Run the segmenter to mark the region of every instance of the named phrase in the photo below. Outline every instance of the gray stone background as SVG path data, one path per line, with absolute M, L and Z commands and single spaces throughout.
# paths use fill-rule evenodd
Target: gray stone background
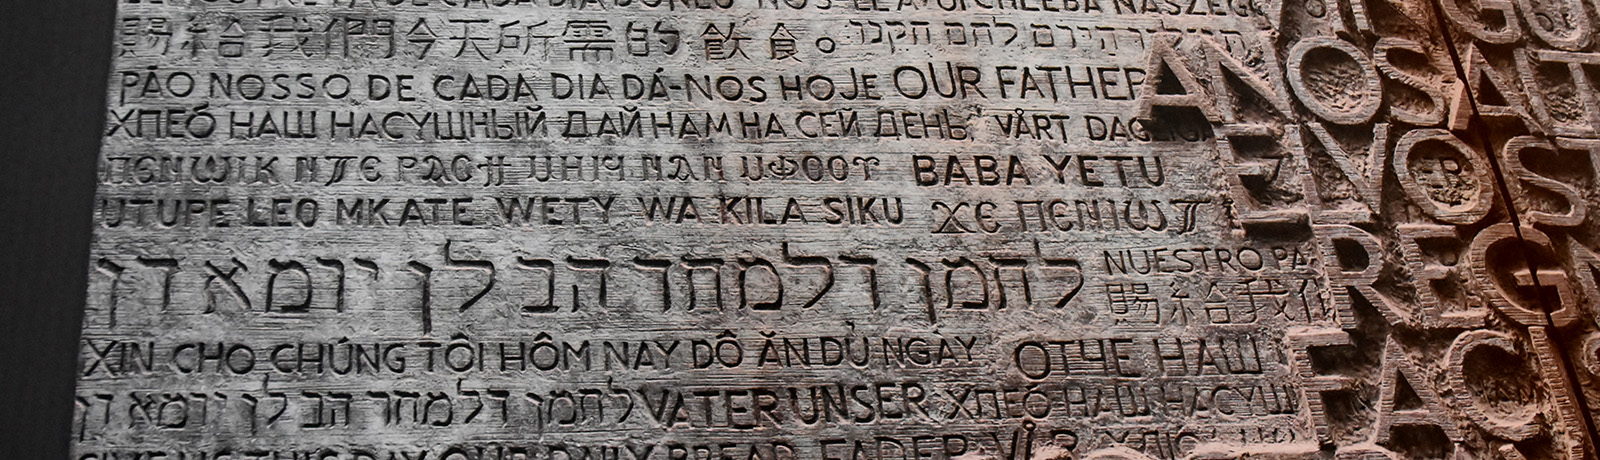
M 1211 226 L 1204 226 L 1211 238 L 1221 238 L 1224 241 L 1238 236 L 1224 236 L 1233 226 L 1272 225 L 1283 222 L 1283 217 L 1290 216 L 1290 222 L 1297 209 L 1302 214 L 1309 210 L 1304 206 L 1310 204 L 1318 211 L 1339 211 L 1339 212 L 1329 212 L 1326 216 L 1315 216 L 1317 225 L 1334 225 L 1351 220 L 1348 211 L 1355 211 L 1358 215 L 1361 204 L 1374 205 L 1359 192 L 1334 187 L 1335 190 L 1323 190 L 1333 199 L 1326 202 L 1296 203 L 1297 199 L 1285 199 L 1283 196 L 1273 193 L 1270 187 L 1264 190 L 1257 187 L 1246 186 L 1233 189 L 1234 194 L 1229 197 L 1236 200 L 1247 198 L 1244 195 L 1260 192 L 1261 196 L 1250 197 L 1251 199 L 1261 199 L 1256 203 L 1246 203 L 1235 208 L 1237 220 L 1213 220 L 1205 222 Z M 1466 414 L 1457 422 L 1448 422 L 1438 417 L 1444 417 L 1444 414 L 1434 411 L 1432 415 L 1409 414 L 1402 424 L 1438 425 L 1444 428 L 1454 440 L 1457 451 L 1494 452 L 1507 456 L 1510 453 L 1505 446 L 1510 445 L 1504 441 L 1510 439 L 1515 440 L 1519 446 L 1511 449 L 1520 449 L 1534 453 L 1526 454 L 1535 457 L 1560 454 L 1550 451 L 1540 450 L 1537 446 L 1542 444 L 1546 434 L 1533 435 L 1531 440 L 1527 433 L 1518 431 L 1517 429 L 1489 429 L 1484 434 L 1473 430 L 1469 435 L 1458 435 L 1449 429 L 1452 423 L 1458 423 L 1462 425 L 1454 428 L 1464 430 L 1469 421 L 1477 425 L 1485 425 L 1482 418 Z M 1496 126 L 1496 131 L 1482 140 L 1500 146 L 1510 136 L 1529 130 L 1539 131 L 1539 127 L 1517 127 L 1516 124 L 1525 119 L 1531 125 L 1542 125 L 1551 135 L 1584 136 L 1583 117 L 1587 115 L 1582 108 L 1573 107 L 1583 107 L 1576 99 L 1584 97 L 1583 94 L 1566 94 L 1565 104 L 1554 104 L 1554 111 L 1545 107 L 1537 107 L 1548 118 L 1534 118 L 1512 111 L 1493 113 L 1495 123 L 1504 123 Z M 448 244 L 445 245 L 442 256 L 426 248 L 388 253 L 389 247 L 373 247 L 366 250 L 368 254 L 382 254 L 377 256 L 384 259 L 383 262 L 393 265 L 404 263 L 403 257 L 433 257 L 430 263 L 461 264 L 463 260 L 466 264 L 459 267 L 476 267 L 481 265 L 471 265 L 475 263 L 480 264 L 487 260 L 500 260 L 503 265 L 510 254 L 482 252 L 487 251 L 473 246 L 473 233 L 483 233 L 483 232 L 463 232 L 467 241 L 459 242 L 457 248 L 465 252 L 453 252 Z M 888 247 L 914 248 L 928 252 L 929 254 L 944 254 L 950 251 L 966 249 L 971 243 L 981 243 L 983 250 L 1004 247 L 1008 252 L 1026 252 L 1029 248 L 1024 244 L 1016 245 L 1017 241 L 1003 238 L 997 241 L 965 240 L 961 238 L 919 239 L 915 241 L 900 240 L 892 236 L 884 237 L 880 240 L 870 235 L 864 239 L 876 243 L 885 243 Z M 1341 100 L 1337 94 L 1320 93 L 1330 87 L 1313 87 L 1309 92 L 1306 88 L 1295 87 L 1294 90 L 1303 99 L 1308 94 L 1327 96 L 1323 101 L 1325 105 L 1320 107 L 1295 107 L 1293 110 L 1297 115 L 1310 119 L 1313 116 L 1342 124 L 1360 125 L 1371 118 L 1363 115 L 1352 115 L 1362 111 L 1359 106 L 1362 104 L 1371 104 L 1370 98 L 1364 102 L 1357 101 L 1354 109 L 1349 105 L 1338 106 L 1338 104 L 1350 103 L 1350 100 Z M 1561 176 L 1559 172 L 1553 173 L 1549 169 L 1543 169 L 1542 172 L 1530 173 L 1523 167 L 1524 171 L 1512 171 L 1518 175 L 1519 180 L 1510 184 L 1518 193 L 1510 194 L 1516 207 L 1528 212 L 1527 209 L 1544 209 L 1549 211 L 1558 211 L 1561 202 L 1560 198 L 1551 198 L 1548 192 L 1560 192 L 1559 187 L 1552 188 L 1549 183 L 1539 183 L 1538 180 L 1527 181 L 1534 189 L 1532 193 L 1523 193 L 1521 179 L 1543 175 Z M 233 245 L 211 245 L 205 243 L 186 249 L 205 255 L 204 257 L 224 257 L 237 250 L 249 252 L 262 249 L 317 250 L 318 245 L 313 244 L 304 248 L 286 244 L 281 241 L 240 241 Z M 1527 40 L 1526 42 L 1509 40 L 1503 34 L 1498 36 L 1493 31 L 1456 30 L 1461 36 L 1474 36 L 1485 43 L 1479 44 L 1483 49 L 1488 49 L 1492 64 L 1506 66 L 1505 57 L 1515 55 L 1515 50 L 1508 51 L 1505 41 L 1512 41 L 1510 45 L 1534 44 L 1533 38 L 1526 37 L 1517 40 Z M 1204 169 L 1205 164 L 1182 168 L 1186 173 L 1192 173 L 1196 176 L 1184 178 L 1184 184 L 1198 188 L 1189 191 L 1198 193 L 1212 193 L 1231 185 L 1238 187 L 1239 184 L 1227 184 L 1224 181 L 1231 181 L 1232 179 L 1223 179 L 1233 173 L 1225 169 L 1220 171 Z M 1479 225 L 1484 217 L 1483 209 L 1455 210 L 1445 212 L 1422 210 L 1421 215 L 1431 215 L 1436 220 L 1451 224 L 1464 225 L 1463 229 L 1473 232 L 1493 233 L 1490 230 L 1498 232 L 1509 231 L 1509 227 L 1497 227 L 1486 229 Z M 1304 34 L 1305 37 L 1323 35 L 1329 32 L 1322 28 L 1326 25 L 1313 23 L 1280 22 L 1273 25 L 1282 34 L 1263 39 L 1264 42 L 1272 42 L 1275 46 L 1286 46 L 1296 39 L 1304 38 L 1299 35 Z M 1256 128 L 1251 127 L 1250 122 L 1266 122 L 1270 133 L 1272 117 L 1264 117 L 1264 112 L 1242 112 L 1237 115 L 1230 113 L 1207 113 L 1214 116 L 1212 120 L 1221 131 L 1243 128 L 1241 136 L 1250 137 L 1246 132 Z M 1524 215 L 1524 220 L 1532 220 L 1534 225 L 1542 225 L 1542 229 L 1558 231 L 1557 237 L 1569 232 L 1580 240 L 1589 234 L 1582 230 L 1584 222 L 1568 223 L 1558 221 L 1561 218 L 1553 212 L 1547 212 L 1543 216 Z M 103 244 L 101 254 L 116 255 L 120 250 L 131 249 L 148 251 L 148 247 L 142 247 L 146 243 L 137 238 L 119 238 L 116 233 L 102 234 L 101 244 Z M 1545 330 L 1544 326 L 1528 323 L 1540 321 L 1538 315 L 1523 315 L 1514 308 L 1501 310 L 1506 315 L 1504 318 L 1497 318 L 1491 326 L 1501 327 L 1510 325 L 1514 331 L 1517 326 L 1532 326 L 1529 330 Z M 1388 35 L 1399 30 L 1403 36 L 1406 32 L 1415 32 L 1403 26 L 1396 29 L 1389 28 L 1394 26 L 1396 19 L 1408 16 L 1406 13 L 1412 13 L 1409 17 L 1416 19 L 1415 11 L 1394 11 L 1373 15 L 1372 23 L 1375 27 L 1388 29 L 1375 35 Z M 1398 327 L 1420 326 L 1418 329 L 1428 331 L 1439 325 L 1435 323 L 1439 318 L 1428 313 L 1417 318 L 1407 318 L 1402 310 L 1401 315 L 1391 317 L 1385 314 L 1383 321 Z M 1348 429 L 1354 430 L 1333 436 L 1334 439 L 1327 439 L 1327 435 L 1319 434 L 1325 446 L 1349 446 L 1353 444 L 1361 444 L 1361 439 L 1374 434 L 1359 426 Z M 114 314 L 107 314 L 106 303 L 98 303 L 90 310 L 99 314 L 84 324 L 91 330 L 109 330 L 116 327 Z M 1204 49 L 1179 48 L 1174 55 L 1174 60 L 1169 62 L 1191 63 L 1215 59 L 1218 55 Z M 1578 326 L 1575 330 L 1571 324 L 1559 325 L 1556 328 L 1568 328 L 1567 332 L 1574 332 L 1576 335 L 1565 338 L 1561 347 L 1568 350 L 1568 353 L 1578 352 L 1577 356 L 1589 350 L 1576 337 L 1581 337 L 1592 327 Z M 1551 404 L 1549 413 L 1566 422 L 1553 423 L 1549 429 L 1572 429 L 1571 413 L 1568 411 L 1572 402 L 1546 402 Z M 1314 69 L 1311 72 L 1319 75 L 1332 75 L 1331 81 L 1336 82 L 1331 88 L 1337 93 L 1339 89 L 1361 88 L 1361 81 L 1351 81 L 1338 73 L 1341 70 L 1337 68 Z M 1393 192 L 1405 192 L 1407 194 L 1381 197 L 1384 203 L 1403 203 L 1409 200 L 1420 207 L 1429 200 L 1429 196 L 1414 194 L 1412 188 Z M 1482 130 L 1472 130 L 1471 128 L 1483 128 L 1484 126 L 1470 126 L 1478 120 L 1470 120 L 1471 117 L 1458 117 L 1461 112 L 1459 106 L 1452 109 L 1450 121 L 1446 125 L 1457 129 L 1468 129 L 1462 132 L 1483 132 Z M 1388 119 L 1422 126 L 1436 126 L 1442 122 L 1429 115 L 1390 116 Z M 1534 31 L 1540 41 L 1556 48 L 1581 50 L 1590 44 L 1576 44 L 1571 42 L 1562 42 L 1560 37 L 1539 34 L 1539 31 Z M 119 384 L 116 380 L 98 380 L 84 388 L 93 390 L 94 388 L 124 389 L 124 390 L 141 390 L 145 384 Z M 1573 444 L 1585 444 L 1575 438 L 1582 438 L 1587 436 L 1577 435 L 1572 437 L 1556 436 L 1565 440 L 1556 439 L 1550 449 L 1563 450 L 1567 452 L 1581 452 L 1584 449 L 1581 445 L 1577 450 L 1571 450 Z M 1415 217 L 1418 209 L 1401 206 L 1405 211 L 1396 210 L 1393 214 L 1385 210 L 1382 220 L 1387 222 L 1405 222 L 1404 216 Z M 1416 343 L 1411 343 L 1426 351 L 1429 343 L 1434 343 L 1437 347 L 1448 344 L 1449 340 L 1443 340 L 1439 337 L 1422 336 L 1422 337 L 1403 337 L 1400 339 L 1414 339 Z M 1407 440 L 1393 441 L 1388 439 L 1388 433 L 1382 429 L 1383 422 L 1379 421 L 1378 443 L 1405 451 Z M 1477 285 L 1479 289 L 1493 289 L 1498 287 L 1493 285 L 1502 281 L 1492 277 L 1499 274 L 1482 275 L 1475 273 L 1473 275 L 1479 283 Z M 1392 372 L 1399 361 L 1397 359 L 1410 359 L 1410 358 L 1400 358 L 1401 355 L 1389 355 L 1387 352 L 1378 359 L 1382 362 L 1382 372 Z M 1251 145 L 1242 143 L 1236 145 L 1242 148 L 1235 152 L 1226 152 L 1221 158 L 1222 163 L 1226 165 L 1240 158 L 1231 158 L 1226 153 L 1236 153 L 1242 158 L 1261 153 L 1244 151 Z M 682 241 L 671 238 L 649 244 L 650 247 L 684 249 L 678 245 Z M 441 328 L 466 327 L 470 329 L 471 320 L 444 320 L 439 325 Z M 93 293 L 109 294 L 114 299 L 118 294 L 115 286 L 91 287 Z M 1190 106 L 1194 101 L 1172 99 L 1154 105 Z M 1460 382 L 1446 381 L 1439 386 L 1447 391 L 1465 389 Z M 1549 168 L 1552 164 L 1560 164 L 1552 160 L 1534 160 L 1534 169 Z M 1330 234 L 1350 235 L 1349 233 L 1335 233 L 1341 231 L 1330 227 L 1319 227 L 1320 235 L 1330 235 Z M 1538 86 L 1542 90 L 1547 90 L 1553 93 L 1569 90 L 1560 85 Z M 1366 350 L 1367 353 L 1377 353 L 1379 348 L 1385 350 L 1391 347 L 1374 342 L 1366 345 L 1374 349 Z M 1338 324 L 1349 330 L 1361 331 L 1364 328 L 1348 323 L 1342 317 Z M 781 252 L 772 252 L 771 248 L 766 248 L 768 258 L 790 254 L 786 246 Z M 747 246 L 737 242 L 729 243 L 728 248 L 737 250 L 754 248 L 760 250 L 758 247 Z M 1310 13 L 1311 16 L 1319 16 L 1306 10 L 1297 10 L 1291 7 L 1284 10 L 1290 13 L 1286 17 L 1300 17 L 1291 13 Z M 1412 27 L 1419 26 L 1426 31 L 1429 27 L 1425 16 L 1421 16 L 1422 21 L 1412 21 Z M 548 243 L 538 242 L 519 246 L 521 249 L 539 249 Z M 814 253 L 821 248 L 796 245 L 798 252 Z M 1288 60 L 1288 72 L 1299 72 L 1301 63 Z M 339 241 L 341 238 L 332 234 L 324 234 L 315 236 L 325 241 Z M 1517 343 L 1524 343 L 1523 340 L 1537 345 L 1541 339 L 1536 331 L 1530 339 L 1519 339 Z M 412 318 L 390 318 L 384 322 L 396 326 Z M 492 234 L 478 235 L 479 243 L 495 241 Z M 1396 234 L 1384 233 L 1383 230 L 1374 230 L 1383 238 L 1393 242 L 1391 238 Z M 1470 166 L 1480 168 L 1487 166 L 1484 161 L 1469 161 Z M 1539 54 L 1540 60 L 1547 57 L 1562 59 L 1561 54 Z M 1391 110 L 1397 105 L 1404 105 L 1409 108 L 1417 108 L 1413 106 L 1414 99 L 1409 100 L 1405 104 L 1391 104 Z M 1577 305 L 1574 299 L 1564 297 L 1560 300 L 1563 304 Z M 1497 158 L 1504 161 L 1508 160 L 1514 163 L 1518 161 L 1525 161 L 1513 156 Z M 190 325 L 175 330 L 177 333 L 188 333 L 194 326 Z M 1456 51 L 1466 54 L 1473 48 L 1469 46 L 1460 46 Z M 101 265 L 99 267 L 108 271 L 114 271 L 111 267 L 121 267 L 113 262 L 112 265 Z M 556 244 L 581 244 L 579 240 L 557 241 Z M 649 324 L 652 318 L 649 317 L 636 318 L 641 324 Z M 1505 217 L 1503 213 L 1489 216 L 1491 222 Z M 1402 229 L 1398 235 L 1404 238 L 1408 232 L 1418 231 L 1414 229 Z M 1200 109 L 1203 112 L 1218 109 L 1216 106 L 1202 106 Z M 1550 112 L 1559 115 L 1562 118 L 1554 121 L 1548 119 Z M 1357 40 L 1368 45 L 1372 38 L 1370 35 Z M 1196 89 L 1192 81 L 1183 81 L 1187 89 Z M 1092 323 L 1090 318 L 1068 318 L 1069 321 L 1081 320 Z M 1386 393 L 1393 390 L 1388 383 L 1380 390 Z M 1485 337 L 1492 337 L 1484 334 L 1475 335 L 1479 341 L 1486 340 Z M 928 228 L 929 222 L 918 222 L 919 228 Z M 1269 100 L 1265 105 L 1258 102 L 1258 109 L 1274 104 Z M 624 258 L 638 255 L 624 251 L 621 254 Z M 1351 455 L 1357 455 L 1356 452 L 1372 453 L 1373 451 L 1350 450 Z M 364 243 L 357 240 L 351 247 L 360 248 Z M 1301 430 L 1302 435 L 1318 431 L 1314 429 Z M 602 234 L 601 237 L 624 237 L 624 235 Z M 1422 35 L 1424 43 L 1432 36 L 1425 32 Z M 1060 329 L 1062 326 L 1045 325 L 1044 330 L 1050 330 L 1053 327 Z M 1437 440 L 1428 440 L 1427 442 L 1418 443 L 1432 446 Z M 1425 455 L 1438 452 L 1428 452 L 1425 450 L 1413 453 Z M 1373 379 L 1368 376 L 1369 382 L 1384 379 L 1383 375 Z M 1520 85 L 1534 80 L 1517 81 L 1513 86 Z M 1579 380 L 1587 380 L 1586 374 L 1577 374 Z M 1443 198 L 1448 200 L 1450 196 L 1435 195 L 1433 199 Z M 1515 92 L 1505 95 L 1508 99 L 1516 98 Z M 1452 408 L 1451 415 L 1458 415 L 1459 408 Z M 1007 59 L 1005 56 L 987 56 L 988 58 Z M 1328 108 L 1329 105 L 1338 107 L 1330 114 Z M 906 301 L 902 298 L 896 302 L 903 307 Z M 29 337 L 28 333 L 16 334 L 15 337 Z M 1376 332 L 1378 336 L 1385 334 L 1376 330 L 1368 330 L 1368 333 Z M 1031 248 L 1041 254 L 1045 251 L 1038 247 Z M 1393 399 L 1391 396 L 1378 396 L 1380 402 L 1386 398 Z M 1423 395 L 1424 399 L 1437 399 L 1432 395 Z M 1203 81 L 1215 75 L 1201 75 Z M 263 323 L 269 325 L 276 324 L 272 319 Z M 1247 62 L 1246 65 L 1256 66 L 1259 62 Z M 122 146 L 119 141 L 111 141 L 112 145 Z M 1477 171 L 1478 178 L 1485 176 L 1481 170 Z M 1401 177 L 1404 182 L 1412 181 L 1410 177 Z M 905 164 L 895 165 L 903 172 Z M 1251 235 L 1252 240 L 1266 233 Z M 1567 228 L 1577 226 L 1580 229 L 1567 231 Z M 1319 64 L 1309 61 L 1308 68 Z M 1580 293 L 1581 297 L 1593 294 L 1589 292 Z M 916 321 L 910 317 L 902 319 L 903 321 Z M 1582 272 L 1569 272 L 1569 274 L 1582 275 Z M 1517 100 L 1513 106 L 1525 104 Z M 294 321 L 287 321 L 284 325 L 293 325 Z M 345 324 L 344 326 L 361 326 L 360 324 Z M 1455 396 L 1447 397 L 1447 400 L 1459 399 Z M 1392 410 L 1393 408 L 1380 408 L 1379 411 Z M 73 280 L 81 279 L 81 275 L 75 275 Z M 449 296 L 458 294 L 448 294 L 450 300 L 460 300 Z M 1393 264 L 1404 264 L 1404 262 L 1390 261 Z M 1492 98 L 1479 93 L 1480 98 Z M 1551 364 L 1545 362 L 1542 367 L 1547 368 Z M 1537 244 L 1549 245 L 1536 239 Z M 1328 298 L 1330 300 L 1339 295 L 1336 293 Z M 1415 370 L 1402 370 L 1408 373 L 1416 372 Z M 1556 94 L 1556 99 L 1562 99 L 1561 94 Z M 1457 43 L 1465 44 L 1469 40 L 1463 40 Z M 1434 58 L 1439 57 L 1437 52 L 1432 53 Z M 1470 143 L 1475 140 L 1469 137 L 1466 140 Z M 1320 165 L 1325 171 L 1329 165 Z M 428 334 L 427 325 L 422 333 Z M 1232 104 L 1223 103 L 1225 109 Z M 1305 135 L 1303 139 L 1311 139 L 1310 135 Z M 1000 370 L 999 368 L 991 368 L 991 372 Z M 1451 184 L 1445 184 L 1446 189 L 1452 187 Z M 1424 351 L 1424 356 L 1434 352 Z M 1551 397 L 1547 394 L 1543 399 L 1548 400 Z M 1550 375 L 1547 371 L 1543 375 L 1548 378 Z M 1563 146 L 1563 149 L 1571 150 L 1569 146 Z M 750 332 L 750 330 L 740 330 L 741 333 Z M 1542 360 L 1548 361 L 1548 357 L 1541 357 Z M 1497 105 L 1500 101 L 1489 101 Z M 1432 368 L 1425 372 L 1434 373 Z M 1246 165 L 1247 168 L 1260 165 Z M 1010 325 L 1002 324 L 1000 329 Z M 1554 447 L 1554 445 L 1565 445 L 1564 447 Z M 861 293 L 858 289 L 850 292 Z M 1550 96 L 1548 92 L 1540 96 Z M 1376 369 L 1356 372 L 1369 372 Z M 33 331 L 39 330 L 38 328 L 30 328 Z M 1177 76 L 1181 80 L 1187 77 Z M 1445 76 L 1445 82 L 1451 79 Z M 1406 141 L 1404 138 L 1400 142 L 1404 144 Z M 58 279 L 64 282 L 66 277 Z M 653 318 L 658 321 L 665 318 Z M 1017 326 L 1023 326 L 1023 323 L 1017 323 Z M 1302 335 L 1302 337 L 1320 337 Z M 1593 358 L 1584 355 L 1581 358 Z M 1475 78 L 1475 73 L 1468 78 Z M 1267 210 L 1258 214 L 1256 211 Z M 1352 21 L 1359 24 L 1361 20 Z M 327 326 L 339 327 L 337 324 Z M 1373 33 L 1365 30 L 1362 33 Z M 1467 65 L 1475 65 L 1474 61 Z M 1425 83 L 1421 87 L 1430 86 Z M 1534 117 L 1540 116 L 1541 114 L 1534 114 Z M 1453 26 L 1445 25 L 1446 29 Z M 1504 83 L 1496 82 L 1497 86 Z M 1283 65 L 1281 62 L 1273 65 Z M 1272 211 L 1287 211 L 1278 213 Z M 714 321 L 707 324 L 717 324 Z M 1312 82 L 1326 84 L 1326 82 Z M 1328 220 L 1321 220 L 1327 216 Z M 946 377 L 953 377 L 954 373 Z M 1436 363 L 1428 368 L 1441 363 Z M 1570 196 L 1567 202 L 1571 202 Z M 457 283 L 460 279 L 454 279 Z M 1587 418 L 1587 414 L 1581 416 Z M 492 295 L 489 299 L 494 300 Z M 1587 9 L 1583 6 L 1580 9 Z M 1445 194 L 1448 195 L 1448 189 Z

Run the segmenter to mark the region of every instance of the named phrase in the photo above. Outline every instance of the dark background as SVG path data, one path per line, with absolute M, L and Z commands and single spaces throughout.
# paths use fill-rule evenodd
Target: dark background
M 0 16 L 0 258 L 0 376 L 0 459 L 66 459 L 76 370 L 76 347 L 85 295 L 95 169 L 104 114 L 103 103 L 111 56 L 116 0 L 43 0 L 8 4 Z

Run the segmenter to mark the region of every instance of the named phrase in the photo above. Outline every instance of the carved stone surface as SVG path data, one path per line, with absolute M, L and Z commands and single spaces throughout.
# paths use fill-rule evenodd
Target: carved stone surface
M 122 3 L 108 108 L 73 436 L 76 459 L 1006 460 L 1595 458 L 1594 413 L 1600 409 L 1600 229 L 1585 208 L 1600 199 L 1600 103 L 1595 0 L 1375 0 L 129 0 Z

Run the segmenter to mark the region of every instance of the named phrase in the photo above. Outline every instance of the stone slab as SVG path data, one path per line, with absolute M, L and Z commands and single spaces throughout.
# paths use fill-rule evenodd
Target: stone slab
M 132 0 L 121 3 L 94 220 L 96 227 L 73 432 L 75 459 L 874 460 L 1593 458 L 1592 404 L 1600 397 L 1593 218 L 1600 109 L 1594 89 L 1594 4 L 1573 2 L 978 0 Z

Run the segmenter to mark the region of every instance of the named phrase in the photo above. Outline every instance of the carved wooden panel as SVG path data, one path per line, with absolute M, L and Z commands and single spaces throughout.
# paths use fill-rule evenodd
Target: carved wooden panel
M 1597 2 L 1443 0 L 131 0 L 121 2 L 94 221 L 96 229 L 73 431 L 75 459 L 775 460 L 1520 459 L 1596 458 L 1594 415 L 1600 408 L 1600 230 L 1585 208 L 1600 198 Z

